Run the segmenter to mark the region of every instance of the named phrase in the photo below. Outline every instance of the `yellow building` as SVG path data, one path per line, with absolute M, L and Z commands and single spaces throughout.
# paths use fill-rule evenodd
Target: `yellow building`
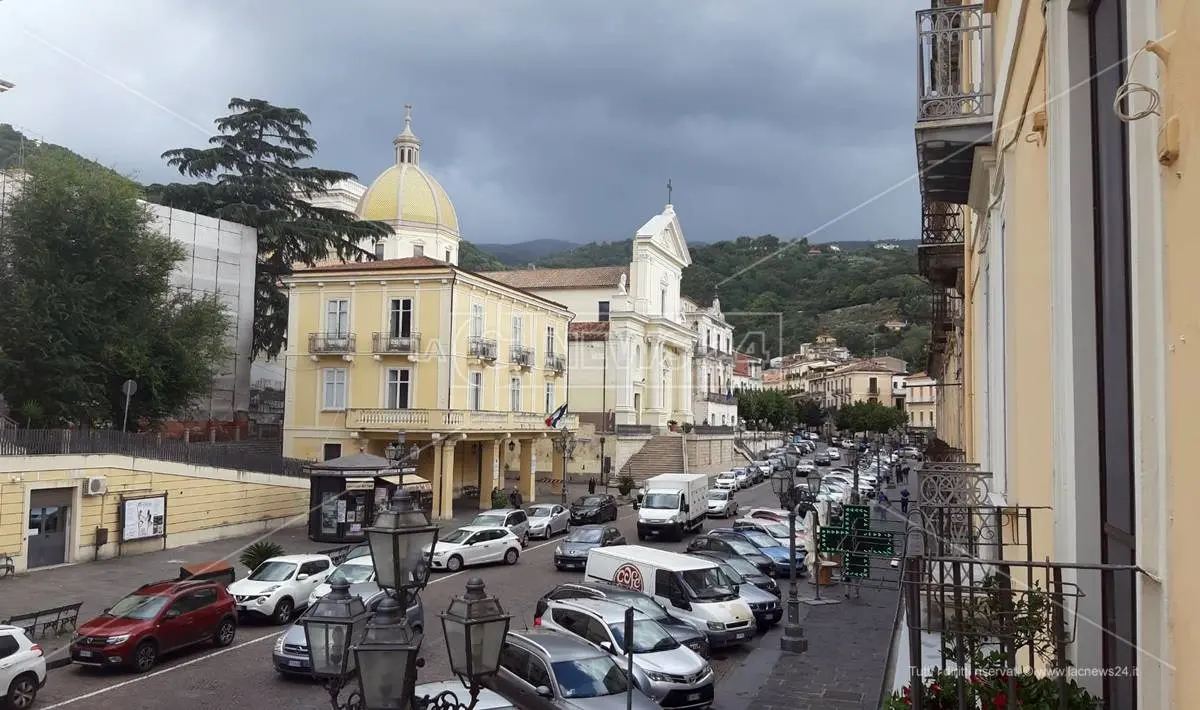
M 893 380 L 903 376 L 903 367 L 898 368 L 896 363 L 873 360 L 858 360 L 842 365 L 827 364 L 807 370 L 805 383 L 796 396 L 816 397 L 825 408 L 835 408 L 862 402 L 880 403 L 889 406 L 903 407 L 903 396 L 894 396 Z
M 535 499 L 536 441 L 554 432 L 544 420 L 566 400 L 566 346 L 570 312 L 560 304 L 424 256 L 368 262 L 327 265 L 298 271 L 286 281 L 290 293 L 283 449 L 287 456 L 323 460 L 361 451 L 383 456 L 387 445 L 403 435 L 407 444 L 422 446 L 417 473 L 433 484 L 435 516 L 449 518 L 464 487 L 479 487 L 479 507 L 490 507 L 492 489 L 501 487 L 502 448 L 520 448 L 521 490 L 527 502 Z M 553 457 L 553 479 L 562 485 L 561 457 Z M 559 427 L 577 428 L 571 417 Z
M 909 429 L 936 430 L 936 413 L 937 395 L 938 391 L 937 382 L 925 372 L 919 372 L 904 377 L 905 404 L 909 417 Z
M 1006 559 L 1052 560 L 1065 582 L 1078 587 L 1066 602 L 1072 642 L 1066 649 L 1083 685 L 1103 696 L 1107 708 L 1186 708 L 1200 693 L 1200 652 L 1189 640 L 1200 619 L 1190 600 L 1200 589 L 1200 578 L 1185 554 L 1200 527 L 1178 508 L 1195 500 L 1193 478 L 1185 463 L 1193 457 L 1194 403 L 1200 392 L 1200 355 L 1192 355 L 1200 257 L 1193 230 L 1200 211 L 1200 188 L 1187 173 L 1200 121 L 1200 4 L 1183 0 L 1082 0 L 1046 2 L 1014 0 L 970 5 L 945 2 L 918 13 L 920 88 L 916 136 L 924 219 L 919 261 L 933 289 L 933 341 L 928 374 L 939 381 L 937 434 L 966 460 L 960 471 L 933 474 L 987 480 L 986 496 L 970 502 L 1031 519 L 1027 534 L 1005 533 Z

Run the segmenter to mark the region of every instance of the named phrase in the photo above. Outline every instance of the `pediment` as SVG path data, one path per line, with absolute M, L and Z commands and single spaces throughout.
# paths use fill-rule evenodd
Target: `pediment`
M 651 248 L 676 262 L 681 267 L 689 266 L 692 262 L 680 222 L 672 206 L 668 205 L 661 214 L 655 215 L 640 228 L 634 238 L 635 261 L 639 248 Z

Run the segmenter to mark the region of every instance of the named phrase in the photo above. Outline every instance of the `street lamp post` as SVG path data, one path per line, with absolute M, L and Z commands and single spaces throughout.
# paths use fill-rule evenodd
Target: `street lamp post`
M 576 448 L 576 440 L 573 434 L 569 430 L 564 430 L 561 437 L 554 439 L 554 447 L 557 452 L 561 453 L 562 457 L 561 503 L 565 508 L 568 502 L 567 483 L 567 469 L 569 460 Z
M 851 503 L 855 505 L 859 505 L 861 500 L 859 491 L 860 475 L 858 460 L 858 454 L 857 441 L 854 446 L 848 450 L 848 457 L 850 461 L 852 469 L 853 477 L 851 496 Z
M 813 529 L 809 531 L 810 538 L 813 542 L 814 561 L 813 572 L 816 599 L 820 600 L 822 564 L 819 546 L 820 513 L 816 506 L 819 502 L 819 495 L 822 483 L 822 476 L 815 468 L 807 474 L 806 479 L 808 486 L 808 496 L 814 515 Z
M 498 672 L 500 652 L 511 621 L 496 598 L 486 594 L 482 579 L 469 579 L 466 594 L 456 597 L 441 617 L 451 668 L 467 691 L 462 701 L 451 690 L 423 698 L 415 695 L 423 635 L 409 626 L 407 611 L 414 597 L 429 582 L 429 558 L 437 542 L 438 530 L 403 487 L 397 489 L 389 509 L 380 513 L 366 533 L 377 583 L 387 594 L 374 613 L 368 613 L 359 597 L 350 594 L 347 581 L 334 582 L 331 593 L 319 599 L 301 618 L 306 634 L 313 674 L 324 682 L 335 710 L 474 710 L 484 681 Z M 357 679 L 357 688 L 342 699 L 341 694 Z
M 789 471 L 781 471 L 775 473 L 772 478 L 776 491 L 781 501 L 787 500 L 790 539 L 789 550 L 789 587 L 786 608 L 786 621 L 781 643 L 781 650 L 796 653 L 803 653 L 807 651 L 807 644 L 799 618 L 800 606 L 796 575 L 797 571 L 796 536 L 796 521 L 798 504 L 793 495 L 794 489 L 794 477 Z

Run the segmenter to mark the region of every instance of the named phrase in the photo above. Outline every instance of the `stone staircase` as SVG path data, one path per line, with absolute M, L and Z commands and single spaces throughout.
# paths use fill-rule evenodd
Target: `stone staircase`
M 650 477 L 665 473 L 679 473 L 685 471 L 684 450 L 684 439 L 680 434 L 655 435 L 644 444 L 642 448 L 630 458 L 620 470 L 620 476 L 629 476 L 639 483 Z

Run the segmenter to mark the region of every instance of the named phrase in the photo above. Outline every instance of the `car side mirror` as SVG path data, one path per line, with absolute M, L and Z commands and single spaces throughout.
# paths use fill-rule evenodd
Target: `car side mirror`
M 637 501 L 633 502 L 632 507 L 634 510 L 638 510 L 640 508 L 640 504 Z
M 539 697 L 544 698 L 551 699 L 553 698 L 553 694 L 551 690 L 548 686 L 542 685 L 536 687 L 534 693 Z
M 307 579 L 311 576 L 310 575 L 306 573 L 302 573 L 297 576 L 297 581 L 302 581 Z
M 614 648 L 613 644 L 609 641 L 604 641 L 599 644 L 601 649 L 611 654 L 614 653 Z

